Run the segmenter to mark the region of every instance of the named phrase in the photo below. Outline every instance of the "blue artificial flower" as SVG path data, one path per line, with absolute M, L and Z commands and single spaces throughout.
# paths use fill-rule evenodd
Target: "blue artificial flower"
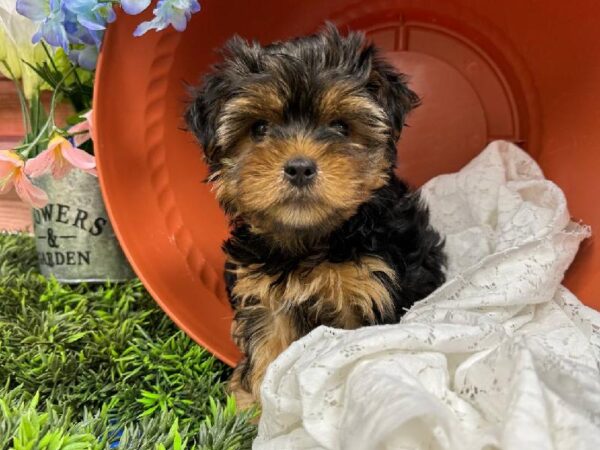
M 106 25 L 117 19 L 113 6 L 116 1 L 98 0 L 16 0 L 17 11 L 22 15 L 39 24 L 39 28 L 32 39 L 35 44 L 42 38 L 51 46 L 63 48 L 73 62 L 86 69 L 94 70 Z M 156 6 L 153 11 L 154 17 L 151 21 L 141 23 L 134 32 L 134 36 L 140 36 L 153 29 L 159 31 L 172 26 L 178 31 L 184 31 L 192 15 L 200 10 L 200 5 L 197 0 L 158 0 Z M 121 5 L 124 11 L 129 14 L 138 14 L 147 8 L 152 0 L 122 0 Z
M 61 47 L 68 52 L 68 40 L 67 33 L 63 24 L 65 17 L 62 9 L 60 0 L 17 0 L 16 5 L 17 12 L 35 22 L 40 22 L 40 27 L 36 34 L 32 38 L 32 43 L 37 43 L 42 38 L 51 45 L 55 47 Z
M 49 16 L 51 11 L 50 6 L 48 0 L 16 0 L 16 11 L 20 14 L 26 17 L 35 22 L 41 21 L 45 19 Z
M 98 0 L 62 0 L 63 10 L 68 11 L 76 16 L 77 20 L 82 26 L 91 31 L 105 30 L 107 21 L 109 23 L 115 20 L 116 16 L 111 3 L 99 3 Z
M 69 59 L 75 64 L 83 68 L 91 71 L 95 69 L 99 52 L 98 47 L 92 45 L 88 45 L 80 49 L 76 49 L 72 50 L 69 54 Z
M 98 2 L 98 0 L 17 0 L 17 11 L 35 22 L 39 23 L 39 28 L 33 39 L 34 44 L 42 38 L 49 44 L 55 47 L 62 47 L 74 63 L 90 70 L 94 69 L 106 24 L 116 20 L 116 15 L 110 2 Z M 76 45 L 76 49 L 71 50 L 69 45 Z
M 151 21 L 144 22 L 139 25 L 134 32 L 134 36 L 140 36 L 152 29 L 158 31 L 162 30 L 171 25 L 178 31 L 185 31 L 187 24 L 193 14 L 200 11 L 200 5 L 197 0 L 159 0 L 153 12 L 155 16 Z
M 67 34 L 70 43 L 76 45 L 80 44 L 89 45 L 100 47 L 104 31 L 105 30 L 89 29 L 82 25 L 76 14 L 65 8 L 65 17 L 64 24 Z
M 151 0 L 122 0 L 121 5 L 122 9 L 129 15 L 135 15 L 140 13 L 146 9 L 149 5 Z

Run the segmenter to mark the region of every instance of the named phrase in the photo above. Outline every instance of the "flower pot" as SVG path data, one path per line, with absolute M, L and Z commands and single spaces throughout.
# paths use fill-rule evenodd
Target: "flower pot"
M 54 276 L 57 280 L 67 283 L 115 281 L 122 281 L 132 278 L 134 274 L 123 253 L 109 221 L 97 178 L 79 170 L 73 170 L 61 180 L 56 180 L 49 175 L 45 175 L 35 180 L 35 184 L 48 193 L 49 203 L 43 208 L 33 210 L 34 231 L 41 273 L 46 276 Z
M 598 124 L 600 56 L 600 1 L 566 2 L 562 0 L 531 1 L 415 0 L 276 0 L 226 2 L 215 0 L 202 0 L 202 12 L 193 18 L 184 33 L 167 30 L 135 38 L 131 35 L 138 23 L 137 17 L 122 15 L 106 31 L 96 77 L 94 109 L 96 157 L 107 203 L 122 243 L 138 273 L 157 301 L 180 327 L 228 363 L 235 363 L 240 356 L 229 336 L 231 315 L 223 279 L 224 257 L 220 247 L 228 232 L 228 223 L 208 186 L 199 181 L 208 174 L 195 140 L 181 129 L 186 95 L 184 81 L 195 84 L 218 58 L 213 51 L 234 34 L 265 43 L 316 31 L 327 19 L 343 29 L 363 29 L 398 69 L 410 76 L 411 88 L 423 98 L 423 105 L 414 111 L 400 141 L 398 173 L 417 186 L 434 176 L 459 170 L 493 139 L 505 139 L 521 144 L 538 160 L 546 176 L 559 184 L 567 196 L 572 215 L 600 230 L 599 184 L 600 162 L 600 128 Z M 600 238 L 596 237 L 584 245 L 564 283 L 588 305 L 600 310 Z M 136 167 L 125 175 L 117 167 Z M 138 245 L 149 240 L 153 245 Z

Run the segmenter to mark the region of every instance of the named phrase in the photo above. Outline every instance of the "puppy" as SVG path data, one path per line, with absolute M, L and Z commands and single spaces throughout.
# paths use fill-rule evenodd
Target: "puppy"
M 214 192 L 232 224 L 231 238 L 225 242 L 227 287 L 234 314 L 232 337 L 244 356 L 232 375 L 231 386 L 240 403 L 260 402 L 260 386 L 268 365 L 293 342 L 319 325 L 352 329 L 367 325 L 395 323 L 415 301 L 424 298 L 444 282 L 443 241 L 429 223 L 429 215 L 419 196 L 394 175 L 396 146 L 408 112 L 420 103 L 417 95 L 407 87 L 406 79 L 381 58 L 377 50 L 359 32 L 343 36 L 330 24 L 318 34 L 264 46 L 234 37 L 225 47 L 224 58 L 201 82 L 186 113 L 186 122 L 203 147 Z

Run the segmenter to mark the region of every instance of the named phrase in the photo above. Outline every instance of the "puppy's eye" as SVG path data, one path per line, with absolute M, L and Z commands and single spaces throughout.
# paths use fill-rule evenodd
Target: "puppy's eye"
M 348 136 L 349 134 L 349 125 L 344 121 L 339 119 L 331 122 L 329 125 L 333 130 L 340 134 L 344 136 Z
M 263 120 L 258 120 L 252 125 L 251 130 L 252 137 L 258 140 L 259 140 L 265 137 L 268 131 L 268 122 L 267 122 Z

